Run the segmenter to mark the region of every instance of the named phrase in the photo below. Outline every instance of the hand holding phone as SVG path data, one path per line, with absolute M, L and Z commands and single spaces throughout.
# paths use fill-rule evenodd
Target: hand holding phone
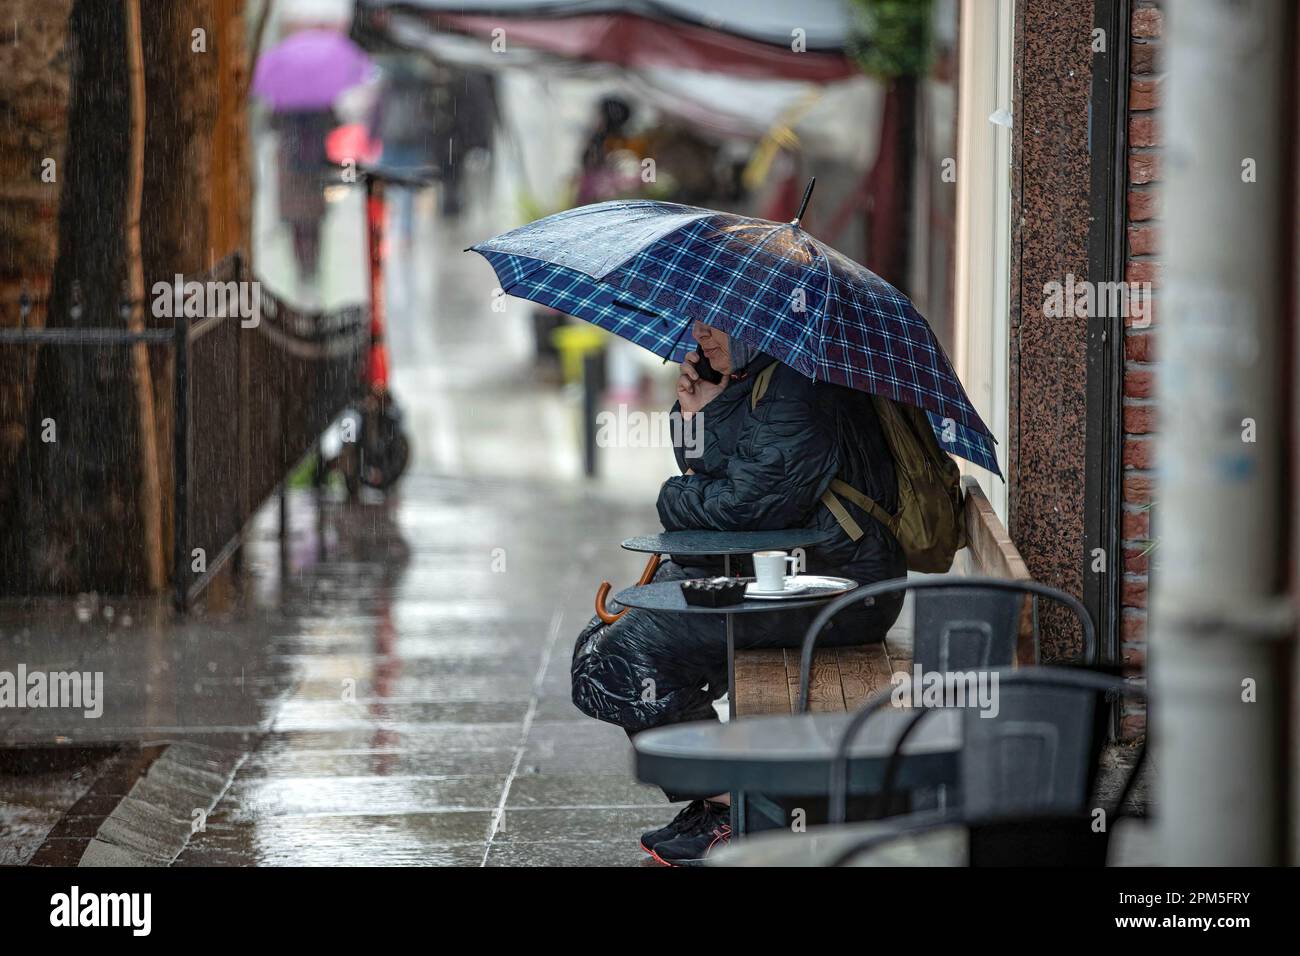
M 701 409 L 725 388 L 724 376 L 712 367 L 702 353 L 690 352 L 681 366 L 682 370 L 677 383 L 676 391 L 682 413 L 688 417 Z
M 695 368 L 701 380 L 714 385 L 719 384 L 722 380 L 722 373 L 714 369 L 709 362 L 707 356 L 700 352 L 695 363 Z

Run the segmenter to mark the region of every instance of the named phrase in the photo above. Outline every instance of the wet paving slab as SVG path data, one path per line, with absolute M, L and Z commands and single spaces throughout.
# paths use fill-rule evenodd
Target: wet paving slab
M 12 866 L 28 862 L 46 841 L 52 831 L 81 805 L 105 766 L 117 752 L 116 748 L 66 749 L 58 751 L 25 749 L 0 752 L 0 866 Z M 125 788 L 120 788 L 116 800 L 125 795 Z
M 299 629 L 278 639 L 270 660 L 294 674 L 292 689 L 279 700 L 269 727 L 175 865 L 640 865 L 636 837 L 672 813 L 661 793 L 632 779 L 629 742 L 621 730 L 586 719 L 567 698 L 567 668 L 573 640 L 588 618 L 593 589 L 605 573 L 634 579 L 640 559 L 618 551 L 617 542 L 653 520 L 652 512 L 589 499 L 578 489 L 555 490 L 413 478 L 391 525 L 403 535 L 402 562 L 385 575 L 342 576 L 329 557 L 300 574 L 292 600 L 302 606 Z M 461 503 L 472 496 L 468 514 L 493 515 L 492 521 L 449 521 L 430 513 L 466 515 Z M 589 543 L 555 550 L 556 539 Z M 392 554 L 379 535 L 368 546 Z
M 156 736 L 161 738 L 236 732 L 258 733 L 268 728 L 272 706 L 293 684 L 289 667 L 265 659 L 283 622 L 244 609 L 179 621 L 164 602 L 136 600 L 111 603 L 85 597 L 77 614 L 72 613 L 67 602 L 0 603 L 0 668 L 10 673 L 77 675 L 82 688 L 78 705 L 52 699 L 10 711 L 16 717 L 0 726 L 0 746 L 15 747 L 110 745 Z
M 586 719 L 568 701 L 567 670 L 573 639 L 588 619 L 595 586 L 602 578 L 635 579 L 641 559 L 621 552 L 616 542 L 653 524 L 653 510 L 588 497 L 578 489 L 410 476 L 399 500 L 350 507 L 301 495 L 291 500 L 292 533 L 282 561 L 271 514 L 260 519 L 245 550 L 245 578 L 232 595 L 183 622 L 139 605 L 106 621 L 100 606 L 84 621 L 65 606 L 0 609 L 9 654 L 35 666 L 104 672 L 104 714 L 95 721 L 35 710 L 0 725 L 5 748 L 48 746 L 54 741 L 131 746 L 219 740 L 243 753 L 210 808 L 182 776 L 129 782 L 67 811 L 83 795 L 74 788 L 52 801 L 50 781 L 29 777 L 26 800 L 0 777 L 0 815 L 13 831 L 7 862 L 29 861 L 46 836 L 44 860 L 75 863 L 76 852 L 110 865 L 120 862 L 112 834 L 175 833 L 186 839 L 178 856 L 144 843 L 135 862 L 182 865 L 619 865 L 641 862 L 636 836 L 672 815 L 662 793 L 631 778 L 631 748 L 622 730 Z

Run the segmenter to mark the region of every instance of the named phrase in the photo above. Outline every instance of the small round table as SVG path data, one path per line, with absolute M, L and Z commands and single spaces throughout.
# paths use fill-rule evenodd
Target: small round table
M 729 531 L 697 530 L 669 531 L 629 538 L 622 542 L 622 548 L 634 552 L 699 557 L 723 557 L 724 576 L 732 576 L 731 557 L 766 550 L 793 550 L 814 544 L 822 539 L 823 533 L 808 528 L 764 531 Z M 628 588 L 614 596 L 614 600 L 624 606 L 668 613 L 692 613 L 723 614 L 726 622 L 729 720 L 735 720 L 735 647 L 733 617 L 736 613 L 776 612 L 805 608 L 821 604 L 831 596 L 786 601 L 746 600 L 740 604 L 717 608 L 696 607 L 687 604 L 680 588 L 680 581 L 669 581 Z M 732 824 L 736 832 L 743 831 L 743 822 L 733 801 Z
M 736 604 L 718 607 L 695 606 L 687 603 L 681 589 L 682 580 L 670 580 L 627 588 L 614 596 L 614 601 L 621 605 L 654 612 L 721 615 L 725 616 L 727 647 L 728 688 L 728 712 L 730 720 L 735 718 L 734 671 L 735 656 L 734 615 L 741 614 L 792 611 L 819 606 L 831 597 L 848 592 L 843 589 L 828 590 L 825 596 L 818 597 L 812 592 L 805 598 L 782 600 L 766 600 L 746 599 Z
M 818 542 L 822 533 L 807 528 L 766 531 L 737 531 L 689 530 L 665 532 L 628 538 L 620 545 L 626 550 L 643 553 L 704 557 L 723 556 L 724 576 L 731 577 L 731 557 L 766 550 L 793 550 Z M 811 606 L 817 600 L 785 601 L 747 601 L 725 608 L 698 608 L 687 604 L 680 591 L 679 582 L 669 582 L 676 598 L 665 589 L 640 593 L 643 588 L 653 588 L 653 584 L 628 589 L 614 596 L 615 601 L 623 605 L 664 612 L 725 614 L 728 651 L 728 712 L 731 719 L 735 719 L 734 688 L 734 638 L 732 613 L 790 610 Z M 638 600 L 651 601 L 651 605 L 638 604 Z
M 847 592 L 841 589 L 830 590 L 826 596 L 774 601 L 746 599 L 739 603 L 720 607 L 704 607 L 688 604 L 682 592 L 680 579 L 632 587 L 618 593 L 614 599 L 620 605 L 654 612 L 725 615 L 727 646 L 728 700 L 729 727 L 734 727 L 736 714 L 735 681 L 735 644 L 733 618 L 736 614 L 790 611 L 820 606 L 832 596 Z M 733 831 L 739 834 L 745 830 L 744 795 L 742 790 L 732 789 L 731 823 Z M 743 724 L 748 725 L 752 721 L 746 720 Z
M 855 866 L 969 866 L 969 832 L 965 826 L 945 820 L 942 811 L 931 814 L 919 813 L 911 815 L 907 822 L 916 830 L 903 833 L 896 819 L 810 827 L 805 832 L 767 831 L 722 849 L 707 861 L 709 865 L 728 867 L 825 867 L 846 862 Z M 918 819 L 927 816 L 933 821 L 933 828 L 917 827 Z M 850 854 L 854 849 L 879 840 L 876 846 Z
M 634 738 L 637 778 L 680 792 L 756 791 L 787 796 L 827 794 L 830 769 L 843 736 L 857 714 L 850 712 L 818 712 L 793 715 L 754 716 L 732 723 L 696 721 L 645 730 Z M 903 743 L 896 785 L 900 791 L 957 782 L 957 759 L 962 739 L 961 710 L 937 708 Z M 918 712 L 909 708 L 883 707 L 859 731 L 849 749 L 848 786 L 855 793 L 877 793 L 901 733 L 913 722 Z

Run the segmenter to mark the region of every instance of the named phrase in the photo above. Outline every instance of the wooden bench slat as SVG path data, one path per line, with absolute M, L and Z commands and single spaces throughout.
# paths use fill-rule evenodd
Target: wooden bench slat
M 973 477 L 967 476 L 963 481 L 965 496 L 964 514 L 966 527 L 968 556 L 972 566 L 980 575 L 1016 579 L 1031 579 L 1029 570 L 981 487 Z
M 833 649 L 815 652 L 813 661 L 809 691 L 809 711 L 843 711 L 845 707 L 839 664 Z M 798 701 L 800 681 L 800 650 L 788 648 L 785 652 L 787 679 L 789 686 L 789 712 L 794 712 Z
M 757 649 L 753 650 L 737 651 L 735 660 L 736 680 L 737 687 L 731 690 L 735 695 L 737 717 L 753 715 L 789 712 L 789 693 L 784 652 L 779 649 Z
M 849 710 L 856 710 L 868 700 L 891 686 L 892 667 L 884 643 L 835 648 L 839 664 L 845 707 Z

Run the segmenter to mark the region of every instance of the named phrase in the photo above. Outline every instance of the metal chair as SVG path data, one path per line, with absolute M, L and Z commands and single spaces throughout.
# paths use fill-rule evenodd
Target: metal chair
M 860 602 L 899 592 L 916 592 L 913 661 L 925 672 L 947 672 L 1009 667 L 1015 662 L 1022 599 L 1027 595 L 1034 597 L 1034 647 L 1037 661 L 1038 631 L 1037 598 L 1044 598 L 1068 608 L 1080 623 L 1084 647 L 1083 664 L 1095 664 L 1096 642 L 1092 621 L 1083 605 L 1072 595 L 1035 581 L 949 575 L 910 579 L 895 579 L 860 588 L 828 603 L 815 618 L 804 637 L 801 653 L 799 713 L 807 712 L 813 656 L 820 633 L 840 611 Z
M 941 820 L 926 820 L 885 833 L 878 833 L 855 842 L 827 864 L 832 867 L 849 866 L 864 853 L 895 850 L 887 865 L 898 865 L 898 856 L 910 857 L 909 863 L 932 865 L 935 861 L 927 858 L 927 850 L 933 852 L 936 842 L 927 847 L 926 841 L 932 838 L 952 856 L 955 842 L 963 849 L 966 865 L 973 867 L 1019 866 L 1026 867 L 1100 867 L 1105 865 L 1109 849 L 1110 829 L 1096 831 L 1088 815 L 1077 814 L 1061 816 L 967 818 L 955 815 Z
M 971 706 L 963 710 L 963 741 L 959 770 L 964 816 L 979 819 L 1024 813 L 1074 815 L 1087 807 L 1096 779 L 1098 760 L 1105 735 L 1106 708 L 1103 703 L 1120 696 L 1145 697 L 1145 690 L 1119 678 L 1087 670 L 1049 667 L 994 672 L 998 678 L 997 711 L 992 717 Z M 847 798 L 849 752 L 852 742 L 869 717 L 892 699 L 887 692 L 871 700 L 856 714 L 839 741 L 830 774 L 830 823 L 844 823 Z M 937 708 L 921 708 L 897 737 L 883 776 L 880 798 L 886 807 L 893 795 L 904 745 L 915 729 Z M 1122 806 L 1130 791 L 1142 762 L 1140 758 L 1116 805 Z
M 1144 746 L 1130 770 L 1114 804 L 1105 810 L 1105 826 L 1098 828 L 1093 813 L 1038 811 L 1023 815 L 1002 813 L 978 814 L 965 810 L 940 814 L 914 814 L 891 822 L 890 832 L 876 832 L 843 849 L 828 865 L 847 866 L 864 853 L 879 850 L 911 839 L 916 853 L 918 841 L 947 829 L 961 831 L 955 836 L 964 837 L 967 865 L 974 867 L 1021 866 L 1040 867 L 1098 867 L 1106 865 L 1112 833 L 1118 820 L 1126 814 L 1125 806 L 1144 766 L 1146 751 Z

